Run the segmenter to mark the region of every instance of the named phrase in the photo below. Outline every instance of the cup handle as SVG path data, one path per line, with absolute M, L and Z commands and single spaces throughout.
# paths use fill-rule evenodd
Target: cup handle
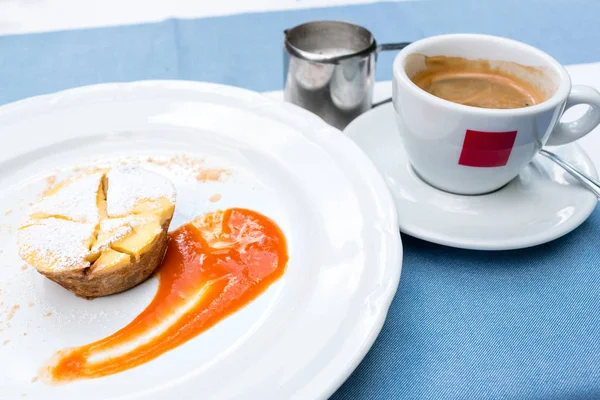
M 576 140 L 584 136 L 590 132 L 600 124 L 600 92 L 591 87 L 582 85 L 577 85 L 572 87 L 571 91 L 568 97 L 565 108 L 563 112 L 576 105 L 583 104 L 589 105 L 590 107 L 583 116 L 574 121 L 568 122 L 559 122 L 552 132 L 546 144 L 546 145 L 553 146 L 566 144 Z
M 378 45 L 376 49 L 376 53 L 379 53 L 383 51 L 387 51 L 400 50 L 412 43 L 408 42 L 403 42 L 401 43 L 391 43 Z

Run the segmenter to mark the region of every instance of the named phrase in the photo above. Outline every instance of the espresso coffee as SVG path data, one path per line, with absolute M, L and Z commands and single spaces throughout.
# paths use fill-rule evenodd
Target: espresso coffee
M 435 96 L 452 102 L 475 107 L 498 109 L 510 109 L 526 107 L 537 104 L 546 100 L 545 95 L 533 84 L 492 65 L 491 61 L 483 60 L 472 60 L 456 57 L 434 56 L 429 57 L 424 56 L 425 68 L 410 79 L 418 86 Z M 517 65 L 517 69 L 512 65 L 511 70 L 526 69 L 532 69 L 532 67 Z

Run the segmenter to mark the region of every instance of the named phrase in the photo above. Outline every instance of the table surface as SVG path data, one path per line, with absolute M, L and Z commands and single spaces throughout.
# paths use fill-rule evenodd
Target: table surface
M 544 50 L 568 67 L 574 83 L 600 87 L 600 2 L 593 0 L 447 0 L 384 2 L 351 0 L 222 0 L 215 2 L 184 0 L 106 0 L 98 2 L 75 0 L 0 0 L 0 104 L 81 85 L 149 79 L 183 79 L 217 82 L 270 92 L 269 96 L 279 97 L 283 72 L 281 42 L 284 29 L 314 19 L 337 19 L 361 24 L 372 30 L 379 42 L 410 41 L 440 33 L 461 32 L 489 33 L 521 40 Z M 404 236 L 405 256 L 402 280 L 382 332 L 364 361 L 332 398 L 337 399 L 600 399 L 600 213 L 597 208 L 588 221 L 574 232 L 549 244 L 518 251 L 482 252 L 451 249 Z M 392 54 L 381 54 L 378 61 L 376 97 L 389 97 Z M 597 130 L 579 142 L 600 168 L 600 134 Z

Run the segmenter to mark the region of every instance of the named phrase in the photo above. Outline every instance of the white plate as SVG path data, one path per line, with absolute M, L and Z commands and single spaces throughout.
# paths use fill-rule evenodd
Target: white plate
M 302 399 L 325 398 L 335 391 L 362 359 L 380 330 L 400 279 L 402 250 L 394 205 L 385 183 L 372 164 L 353 142 L 308 112 L 249 91 L 217 85 L 186 82 L 141 82 L 92 86 L 25 100 L 0 108 L 0 188 L 0 305 L 0 397 L 8 399 L 142 399 Z M 286 234 L 290 259 L 285 275 L 251 304 L 189 342 L 137 368 L 100 379 L 79 381 L 56 387 L 33 381 L 39 367 L 58 349 L 100 339 L 124 326 L 143 309 L 155 292 L 155 278 L 123 294 L 88 301 L 76 297 L 23 265 L 16 254 L 15 231 L 29 203 L 46 187 L 45 177 L 56 169 L 63 170 L 98 158 L 100 163 L 121 156 L 168 157 L 181 153 L 204 158 L 207 165 L 233 171 L 224 182 L 201 182 L 168 171 L 178 190 L 177 210 L 172 228 L 207 210 L 237 206 L 253 209 L 273 218 Z M 214 204 L 207 199 L 219 193 L 223 200 Z M 14 305 L 19 307 L 8 321 Z
M 399 216 L 399 225 L 402 232 L 428 241 L 454 247 L 482 250 L 504 250 L 528 247 L 547 242 L 562 236 L 576 228 L 589 217 L 597 203 L 596 196 L 584 188 L 560 167 L 539 155 L 520 175 L 502 189 L 490 194 L 478 196 L 461 196 L 438 190 L 425 183 L 416 175 L 411 167 L 396 124 L 392 104 L 378 107 L 355 120 L 344 130 L 370 157 L 383 175 L 394 196 Z M 591 161 L 577 144 L 552 149 L 586 174 L 597 177 L 597 173 Z

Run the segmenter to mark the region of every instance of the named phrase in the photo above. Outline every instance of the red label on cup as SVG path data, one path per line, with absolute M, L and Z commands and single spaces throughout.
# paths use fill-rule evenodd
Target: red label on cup
M 467 130 L 459 160 L 459 165 L 474 167 L 497 167 L 506 165 L 513 147 L 517 133 L 517 131 L 499 132 L 485 132 L 481 131 Z

